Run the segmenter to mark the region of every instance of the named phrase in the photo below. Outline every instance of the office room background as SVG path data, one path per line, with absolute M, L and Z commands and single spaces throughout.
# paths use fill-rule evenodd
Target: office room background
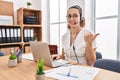
M 14 21 L 16 25 L 17 23 L 17 15 L 16 10 L 21 7 L 27 7 L 26 2 L 30 1 L 32 4 L 31 8 L 40 9 L 42 10 L 42 40 L 43 42 L 47 42 L 51 44 L 57 44 L 59 53 L 61 53 L 61 40 L 62 36 L 67 30 L 66 17 L 66 13 L 68 8 L 73 5 L 79 5 L 82 7 L 83 11 L 83 16 L 84 16 L 86 21 L 86 25 L 85 28 L 91 30 L 95 33 L 100 33 L 96 40 L 97 47 L 97 51 L 101 52 L 103 57 L 103 58 L 118 59 L 120 60 L 120 0 L 1 0 L 4 1 L 8 1 L 13 2 L 14 6 Z

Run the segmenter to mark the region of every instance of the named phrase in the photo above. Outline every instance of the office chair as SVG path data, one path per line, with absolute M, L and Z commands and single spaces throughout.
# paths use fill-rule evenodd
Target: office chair
M 4 52 L 0 52 L 0 56 L 5 56 L 5 53 Z
M 102 59 L 102 54 L 100 52 L 96 51 L 96 60 L 101 59 Z
M 96 67 L 109 70 L 114 71 L 120 73 L 120 61 L 116 60 L 108 59 L 100 59 L 96 60 L 93 66 Z
M 51 55 L 54 54 L 58 54 L 58 52 L 57 47 L 58 49 L 57 45 L 51 45 L 49 44 L 50 53 Z

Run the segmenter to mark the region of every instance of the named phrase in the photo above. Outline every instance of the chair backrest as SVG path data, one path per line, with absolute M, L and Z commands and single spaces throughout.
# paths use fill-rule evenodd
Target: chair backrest
M 101 59 L 102 59 L 102 54 L 100 52 L 96 51 L 96 60 Z
M 57 47 L 58 49 L 57 45 L 49 45 L 50 52 L 51 56 L 53 54 L 58 54 L 58 52 Z
M 5 56 L 5 53 L 4 52 L 0 52 L 0 56 Z
M 118 72 L 120 73 L 120 61 L 116 60 L 106 59 L 99 59 L 97 60 L 96 60 L 93 66 L 96 67 L 109 70 L 113 71 Z

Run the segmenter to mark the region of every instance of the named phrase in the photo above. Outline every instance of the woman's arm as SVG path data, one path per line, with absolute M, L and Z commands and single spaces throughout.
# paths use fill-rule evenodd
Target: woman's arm
M 62 53 L 60 57 L 60 58 L 65 59 L 64 53 L 64 49 L 62 47 Z
M 94 61 L 95 63 L 96 57 L 96 48 L 93 49 L 92 46 L 87 46 L 85 51 L 86 55 L 85 53 L 85 58 L 87 62 L 87 63 L 89 66 L 93 65 Z
M 92 66 L 96 59 L 96 48 L 93 48 L 93 42 L 99 34 L 96 34 L 94 36 L 91 32 L 87 32 L 86 34 L 85 32 L 85 37 L 84 37 L 86 44 L 86 50 L 85 51 L 86 55 L 85 53 L 85 58 L 87 62 L 87 64 L 91 66 L 91 64 Z

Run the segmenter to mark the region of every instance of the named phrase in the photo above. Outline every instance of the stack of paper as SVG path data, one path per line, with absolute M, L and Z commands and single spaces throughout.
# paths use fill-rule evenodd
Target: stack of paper
M 46 77 L 54 78 L 60 80 L 93 80 L 96 75 L 99 71 L 101 69 L 90 67 L 80 66 L 74 65 L 70 65 L 72 66 L 65 66 L 67 67 L 64 66 L 60 67 L 45 71 L 46 75 Z
M 22 58 L 25 59 L 30 60 L 34 60 L 33 57 L 32 53 L 27 53 L 29 54 L 24 54 Z
M 12 16 L 5 16 L 7 15 L 3 16 L 5 15 L 0 15 L 0 25 L 13 25 L 13 20 Z

